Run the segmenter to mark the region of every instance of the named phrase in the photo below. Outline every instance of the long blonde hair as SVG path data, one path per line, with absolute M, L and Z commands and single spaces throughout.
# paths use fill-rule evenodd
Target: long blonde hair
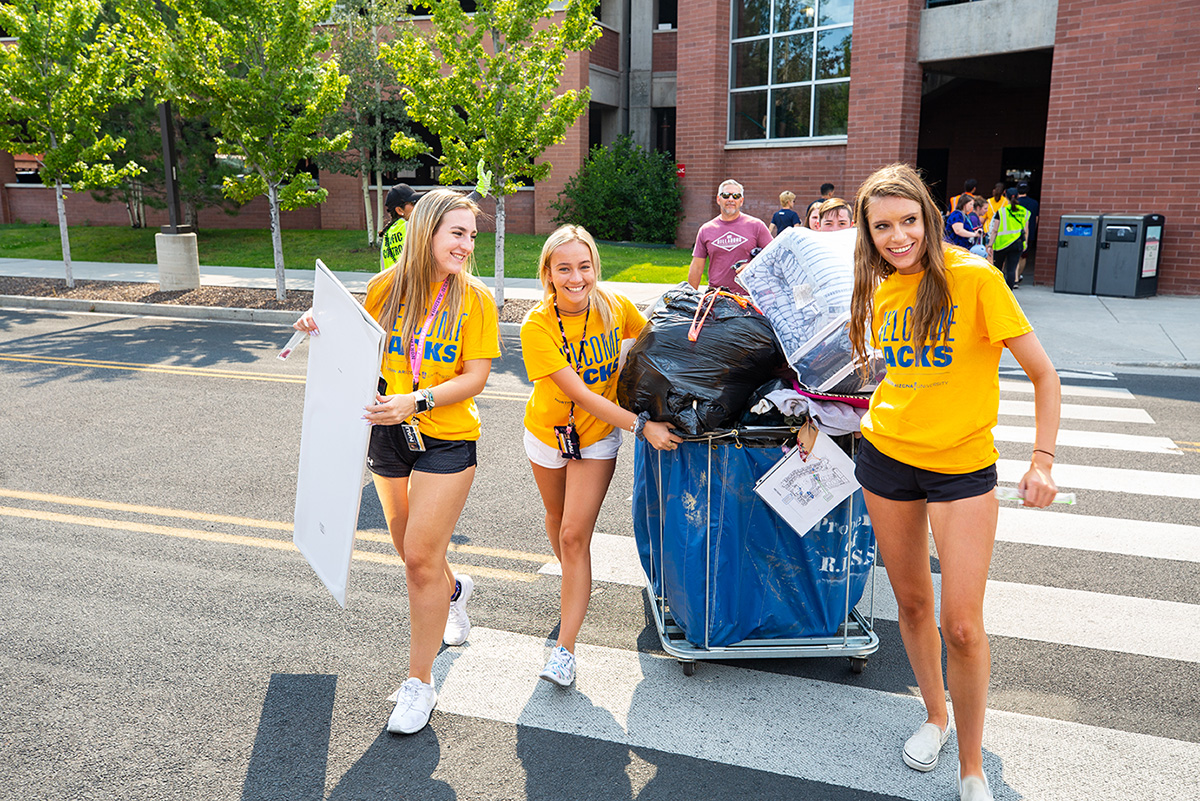
M 855 197 L 854 216 L 858 231 L 854 261 L 854 286 L 851 304 L 850 338 L 856 363 L 867 371 L 867 325 L 872 313 L 873 296 L 880 282 L 896 271 L 877 250 L 871 235 L 869 207 L 873 198 L 898 197 L 917 202 L 921 209 L 924 232 L 923 251 L 919 256 L 924 268 L 918 288 L 914 312 L 913 343 L 917 350 L 933 334 L 947 335 L 948 326 L 938 326 L 951 305 L 948 278 L 941 241 L 944 224 L 943 218 L 921 176 L 909 165 L 897 163 L 879 169 L 862 183 Z
M 437 267 L 432 250 L 433 237 L 448 212 L 464 208 L 479 216 L 478 205 L 460 193 L 445 189 L 437 189 L 426 194 L 415 205 L 400 255 L 395 265 L 372 279 L 367 290 L 379 282 L 390 282 L 389 292 L 377 319 L 385 331 L 392 332 L 397 316 L 401 316 L 400 327 L 402 345 L 405 353 L 425 322 L 425 309 L 433 302 L 434 294 L 431 288 L 437 277 Z M 486 301 L 486 286 L 473 275 L 474 258 L 473 253 L 460 272 L 449 276 L 443 307 L 448 314 L 446 320 L 457 321 L 467 292 L 476 291 Z
M 590 306 L 598 312 L 606 330 L 612 326 L 613 308 L 617 302 L 614 295 L 600 286 L 601 277 L 601 267 L 599 253 L 593 237 L 587 230 L 580 226 L 568 224 L 560 227 L 551 234 L 544 243 L 539 260 L 538 274 L 544 290 L 544 298 L 548 301 L 555 301 L 556 291 L 552 279 L 552 269 L 551 260 L 556 249 L 571 242 L 581 242 L 589 249 L 593 272 L 596 280 L 589 293 L 588 299 Z

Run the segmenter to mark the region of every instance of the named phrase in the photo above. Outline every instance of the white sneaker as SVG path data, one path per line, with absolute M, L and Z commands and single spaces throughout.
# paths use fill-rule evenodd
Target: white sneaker
M 563 687 L 568 687 L 575 681 L 576 669 L 576 660 L 573 654 L 560 645 L 554 648 L 546 665 L 539 674 L 539 678 L 549 681 Z
M 918 771 L 927 772 L 934 769 L 938 763 L 940 751 L 950 735 L 949 726 L 944 730 L 934 724 L 927 722 L 921 725 L 915 734 L 906 741 L 903 751 L 903 761 L 910 767 Z
M 412 734 L 422 729 L 428 722 L 437 701 L 437 693 L 432 685 L 426 684 L 415 677 L 410 677 L 400 687 L 395 707 L 388 720 L 387 730 L 392 733 Z
M 959 789 L 960 801 L 995 801 L 985 773 L 982 777 L 972 775 L 965 778 L 959 775 Z
M 453 646 L 461 645 L 467 641 L 471 626 L 466 611 L 466 604 L 473 591 L 473 579 L 467 574 L 455 576 L 459 586 L 459 595 L 457 599 L 451 601 L 443 640 L 446 645 Z

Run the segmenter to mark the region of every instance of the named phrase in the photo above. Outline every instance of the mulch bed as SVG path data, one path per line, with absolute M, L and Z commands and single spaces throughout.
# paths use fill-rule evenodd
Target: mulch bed
M 258 289 L 237 287 L 203 286 L 195 290 L 160 292 L 158 283 L 76 280 L 74 288 L 67 288 L 64 279 L 0 276 L 0 295 L 12 295 L 158 304 L 281 310 L 302 312 L 312 305 L 312 291 L 289 290 L 284 301 L 276 300 L 274 289 Z M 524 315 L 534 304 L 533 300 L 511 299 L 506 301 L 500 316 L 501 322 L 520 322 Z M 355 294 L 361 303 L 364 296 Z

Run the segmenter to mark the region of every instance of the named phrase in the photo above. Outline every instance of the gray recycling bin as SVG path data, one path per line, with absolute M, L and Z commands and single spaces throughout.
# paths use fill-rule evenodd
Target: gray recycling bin
M 1095 287 L 1096 268 L 1101 228 L 1099 215 L 1063 215 L 1060 220 L 1054 288 L 1055 292 L 1083 294 L 1093 294 Z
M 1104 214 L 1101 221 L 1094 293 L 1098 295 L 1125 297 L 1143 297 L 1156 294 L 1160 249 L 1165 221 L 1164 216 L 1156 214 L 1131 215 L 1117 214 Z

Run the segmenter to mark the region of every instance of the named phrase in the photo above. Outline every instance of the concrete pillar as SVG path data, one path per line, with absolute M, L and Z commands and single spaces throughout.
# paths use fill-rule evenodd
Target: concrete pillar
M 155 237 L 160 289 L 164 291 L 177 291 L 198 289 L 200 285 L 199 273 L 197 237 L 195 233 L 175 234 L 158 233 Z
M 652 67 L 654 16 L 654 0 L 630 0 L 630 10 L 628 30 L 629 65 L 628 72 L 629 88 L 628 111 L 629 115 L 628 128 L 635 143 L 646 150 L 653 150 L 655 138 L 652 104 Z

